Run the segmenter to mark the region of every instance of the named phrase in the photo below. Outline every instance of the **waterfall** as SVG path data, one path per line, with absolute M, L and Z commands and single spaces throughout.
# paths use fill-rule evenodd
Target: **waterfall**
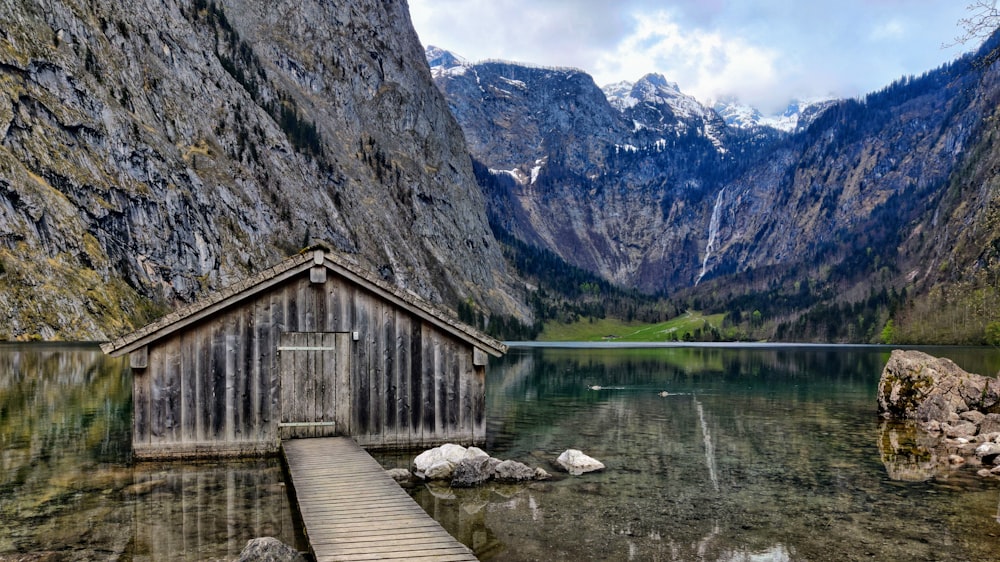
M 699 416 L 705 448 L 706 462 L 709 472 L 709 476 L 715 490 L 719 492 L 719 483 L 717 473 L 714 449 L 708 427 L 704 415 L 703 409 L 701 403 L 694 397 L 694 402 Z
M 721 216 L 721 206 L 725 189 L 725 187 L 719 191 L 711 215 L 708 233 L 708 239 L 700 273 L 696 279 L 695 286 L 699 283 L 707 271 L 707 264 L 712 253 L 715 248 Z

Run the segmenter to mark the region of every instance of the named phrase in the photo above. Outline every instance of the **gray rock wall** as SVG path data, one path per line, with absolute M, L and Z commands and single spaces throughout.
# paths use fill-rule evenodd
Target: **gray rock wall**
M 148 0 L 128 3 L 0 0 L 0 241 L 0 338 L 105 339 L 137 326 L 172 307 L 264 268 L 315 240 L 325 240 L 400 285 L 448 307 L 470 297 L 493 312 L 524 314 L 486 220 L 483 197 L 475 182 L 461 132 L 433 84 L 405 3 L 356 0 L 346 2 L 225 0 L 215 3 Z

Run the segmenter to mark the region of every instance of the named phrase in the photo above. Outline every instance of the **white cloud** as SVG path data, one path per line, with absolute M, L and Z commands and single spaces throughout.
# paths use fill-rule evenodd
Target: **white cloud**
M 860 96 L 882 87 L 905 74 L 920 74 L 957 57 L 963 48 L 941 49 L 956 35 L 958 19 L 966 14 L 965 3 L 952 0 L 818 0 L 800 3 L 786 0 L 668 0 L 456 0 L 410 0 L 411 15 L 422 42 L 451 50 L 471 61 L 494 58 L 544 65 L 577 67 L 593 75 L 598 84 L 637 79 L 650 72 L 660 72 L 684 91 L 706 102 L 719 97 L 733 97 L 767 111 L 780 110 L 793 98 Z
M 631 22 L 617 3 L 600 0 L 548 0 L 535 2 L 484 0 L 410 0 L 411 17 L 422 42 L 451 50 L 472 61 L 495 58 L 546 65 L 576 67 L 589 72 L 593 66 L 592 61 L 602 52 L 615 44 Z
M 904 22 L 898 19 L 892 19 L 874 27 L 869 37 L 874 41 L 898 40 L 904 38 L 907 34 L 907 27 Z
M 612 82 L 626 76 L 634 80 L 653 70 L 659 71 L 680 85 L 683 91 L 705 101 L 727 97 L 738 97 L 746 102 L 756 104 L 766 111 L 783 109 L 788 100 L 780 85 L 786 74 L 793 69 L 794 64 L 783 60 L 780 51 L 763 46 L 753 44 L 738 36 L 703 29 L 684 29 L 669 12 L 661 11 L 650 14 L 635 14 L 636 25 L 632 34 L 624 38 L 614 50 L 606 52 L 597 59 L 592 72 L 599 84 Z

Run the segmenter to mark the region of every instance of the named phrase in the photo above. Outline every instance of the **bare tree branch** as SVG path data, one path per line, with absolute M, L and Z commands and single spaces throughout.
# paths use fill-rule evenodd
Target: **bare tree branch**
M 966 7 L 970 16 L 959 19 L 958 25 L 963 29 L 963 33 L 956 37 L 953 43 L 944 45 L 944 47 L 950 47 L 974 41 L 980 41 L 988 39 L 1000 26 L 1000 7 L 998 7 L 998 0 L 977 0 Z M 995 47 L 990 52 L 981 56 L 976 62 L 977 66 L 986 67 L 990 66 L 1000 58 L 1000 47 Z
M 957 21 L 959 25 L 965 32 L 956 37 L 954 45 L 963 44 L 976 39 L 984 39 L 990 36 L 1000 25 L 1000 9 L 997 5 L 997 0 L 978 0 L 966 7 L 970 15 Z

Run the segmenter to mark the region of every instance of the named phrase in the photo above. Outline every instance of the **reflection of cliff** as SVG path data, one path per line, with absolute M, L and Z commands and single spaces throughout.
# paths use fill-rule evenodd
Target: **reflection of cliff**
M 486 521 L 487 514 L 493 503 L 504 503 L 512 492 L 521 487 L 492 484 L 483 487 L 452 490 L 446 483 L 427 482 L 413 496 L 423 509 L 444 527 L 458 540 L 473 550 L 481 560 L 489 560 L 505 550 L 503 544 L 496 539 Z
M 489 389 L 487 395 L 488 407 L 501 406 L 510 402 L 506 398 L 511 392 L 515 392 L 519 388 L 523 388 L 525 379 L 529 377 L 534 369 L 534 355 L 529 352 L 525 352 L 521 350 L 511 350 L 500 365 L 493 363 L 489 372 Z
M 129 430 L 131 411 L 131 381 L 125 372 L 122 360 L 107 358 L 97 347 L 4 346 L 0 350 L 0 436 L 7 470 L 0 472 L 0 485 L 45 486 L 35 479 L 48 477 L 49 470 L 38 471 L 31 468 L 44 464 L 64 475 L 87 470 L 77 460 L 81 455 L 97 461 L 125 461 L 129 451 L 128 441 L 120 438 Z
M 98 557 L 97 552 L 120 551 L 129 541 L 131 527 L 127 523 L 128 512 L 118 513 L 105 500 L 109 490 L 123 487 L 130 480 L 130 471 L 122 465 L 128 460 L 131 386 L 122 361 L 109 359 L 96 346 L 0 345 L 0 515 L 0 536 L 11 540 L 0 540 L 0 560 L 13 548 L 14 552 L 65 551 L 67 560 Z
M 476 489 L 450 489 L 446 486 L 426 485 L 415 491 L 414 497 L 424 510 L 441 523 L 450 533 L 472 549 L 481 560 L 712 560 L 732 562 L 763 560 L 782 562 L 794 559 L 787 546 L 779 543 L 768 544 L 751 536 L 741 537 L 739 546 L 733 544 L 732 527 L 710 519 L 699 517 L 674 519 L 669 526 L 653 523 L 651 514 L 642 515 L 641 511 L 623 512 L 603 497 L 610 485 L 607 481 L 596 482 L 591 479 L 557 479 L 553 482 L 536 483 L 529 486 L 491 485 Z M 603 529 L 601 536 L 581 534 L 586 529 Z

